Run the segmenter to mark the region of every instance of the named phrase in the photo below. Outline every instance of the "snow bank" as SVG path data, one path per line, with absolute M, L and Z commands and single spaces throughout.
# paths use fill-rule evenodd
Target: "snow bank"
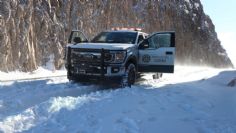
M 89 86 L 78 84 L 73 84 L 62 78 L 54 78 L 49 81 L 35 81 L 19 82 L 9 85 L 0 85 L 0 118 L 0 131 L 7 132 L 71 132 L 102 133 L 108 133 L 112 132 L 116 133 L 125 132 L 137 133 L 148 132 L 163 132 L 167 133 L 178 132 L 189 132 L 193 133 L 204 132 L 223 132 L 232 133 L 236 132 L 236 87 L 227 87 L 228 80 L 236 76 L 236 70 L 224 70 L 207 68 L 191 67 L 177 67 L 175 74 L 168 74 L 164 75 L 163 79 L 157 80 L 153 80 L 150 75 L 146 75 L 145 80 L 141 81 L 131 88 L 117 89 L 105 89 L 98 86 Z M 28 102 L 31 98 L 33 102 Z
M 57 70 L 53 71 L 49 69 L 47 69 L 43 67 L 39 67 L 38 69 L 32 72 L 26 72 L 28 73 L 18 71 L 10 72 L 9 73 L 3 72 L 0 71 L 0 81 L 13 80 L 21 79 L 38 78 L 42 77 L 55 76 L 66 75 L 66 72 L 64 68 L 60 70 Z

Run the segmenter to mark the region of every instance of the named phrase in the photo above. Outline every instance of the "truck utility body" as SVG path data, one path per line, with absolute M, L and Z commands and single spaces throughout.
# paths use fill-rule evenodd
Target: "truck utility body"
M 86 37 L 82 32 L 77 30 L 73 30 L 70 35 L 68 43 L 70 43 L 66 47 L 65 65 L 68 73 L 67 76 L 69 80 L 74 80 L 84 82 L 93 80 L 98 81 L 104 81 L 108 80 L 123 84 L 124 86 L 129 85 L 129 86 L 135 82 L 138 73 L 144 72 L 167 73 L 173 73 L 174 71 L 175 40 L 175 32 L 159 32 L 149 35 L 143 32 L 132 30 L 114 30 L 101 32 L 90 41 Z

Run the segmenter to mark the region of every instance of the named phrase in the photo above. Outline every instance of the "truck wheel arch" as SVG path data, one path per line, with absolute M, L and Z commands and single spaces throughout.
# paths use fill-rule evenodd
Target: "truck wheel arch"
M 137 58 L 134 56 L 130 56 L 127 60 L 127 62 L 125 64 L 126 69 L 130 63 L 133 63 L 135 66 L 137 71 Z

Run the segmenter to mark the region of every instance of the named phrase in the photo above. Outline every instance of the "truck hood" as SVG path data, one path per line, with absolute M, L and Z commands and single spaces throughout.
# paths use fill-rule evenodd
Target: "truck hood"
M 79 43 L 75 45 L 73 44 L 69 44 L 68 46 L 72 48 L 77 48 L 92 49 L 100 49 L 104 48 L 102 49 L 117 50 L 125 50 L 127 49 L 135 46 L 135 44 L 129 44 L 113 43 Z

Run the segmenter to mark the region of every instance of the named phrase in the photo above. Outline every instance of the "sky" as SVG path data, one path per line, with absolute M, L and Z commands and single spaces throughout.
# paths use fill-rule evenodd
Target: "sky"
M 202 6 L 203 4 L 204 12 L 208 15 L 209 15 L 212 20 L 214 25 L 219 39 L 220 39 L 222 46 L 223 46 L 234 65 L 236 68 L 236 25 L 235 27 L 236 21 L 236 14 L 235 16 L 236 10 L 236 0 L 201 0 Z

